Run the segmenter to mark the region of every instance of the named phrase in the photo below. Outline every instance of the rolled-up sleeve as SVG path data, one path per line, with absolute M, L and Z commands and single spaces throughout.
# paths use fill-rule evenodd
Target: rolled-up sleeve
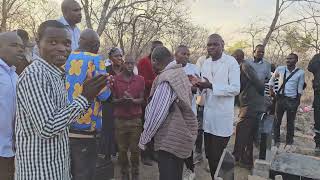
M 299 78 L 298 87 L 298 93 L 302 95 L 303 93 L 303 89 L 305 81 L 305 74 L 303 70 Z
M 268 85 L 273 87 L 275 85 L 275 81 L 276 77 L 275 78 L 276 74 L 280 73 L 279 72 L 279 69 L 277 68 L 272 75 L 270 79 L 268 84 L 270 84 Z

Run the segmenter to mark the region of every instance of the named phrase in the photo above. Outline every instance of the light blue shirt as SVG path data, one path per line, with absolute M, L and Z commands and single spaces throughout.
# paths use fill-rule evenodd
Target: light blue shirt
M 185 67 L 183 67 L 185 72 L 187 75 L 191 75 L 200 77 L 200 70 L 197 65 L 189 63 L 187 63 Z M 192 111 L 193 111 L 195 115 L 197 115 L 196 102 L 196 98 L 197 94 L 195 94 L 193 95 L 192 104 Z
M 16 87 L 18 76 L 15 71 L 15 67 L 10 67 L 0 58 L 0 109 L 1 113 L 0 118 L 0 157 L 14 157 L 13 144 L 13 140 L 14 124 L 16 109 Z
M 72 51 L 76 50 L 79 46 L 79 41 L 81 32 L 79 28 L 76 25 L 72 30 L 72 28 L 68 23 L 64 17 L 61 17 L 61 18 L 56 21 L 58 21 L 65 25 L 67 28 L 67 29 L 71 35 L 71 39 L 72 41 L 71 45 Z
M 299 69 L 287 82 L 285 85 L 284 94 L 285 96 L 289 97 L 296 98 L 297 94 L 298 93 L 302 95 L 303 91 L 303 87 L 305 82 L 305 74 L 303 70 L 301 69 Z M 275 86 L 275 79 L 278 78 L 279 80 L 279 86 L 280 88 L 284 81 L 284 80 L 288 78 L 292 72 L 294 72 L 297 68 L 291 72 L 288 70 L 287 66 L 281 66 L 277 67 L 271 78 L 268 85 Z M 281 90 L 280 94 L 283 94 L 283 91 Z M 286 73 L 286 77 L 284 77 L 285 71 Z
M 186 75 L 191 75 L 200 77 L 200 70 L 198 66 L 194 64 L 188 63 L 187 62 L 186 66 L 183 67 L 184 71 L 185 71 Z M 192 104 L 192 109 L 193 113 L 197 116 L 196 98 L 196 97 L 198 94 L 198 93 L 193 95 Z M 175 59 L 174 61 L 176 63 L 177 63 Z

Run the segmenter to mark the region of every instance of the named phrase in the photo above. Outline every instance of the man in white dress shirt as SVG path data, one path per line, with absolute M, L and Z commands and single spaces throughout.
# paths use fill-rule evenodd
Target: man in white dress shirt
M 240 88 L 240 69 L 238 64 L 234 57 L 228 55 L 223 52 L 224 48 L 224 42 L 221 36 L 217 34 L 213 34 L 209 36 L 207 44 L 207 50 L 210 58 L 206 59 L 202 67 L 201 72 L 202 80 L 197 83 L 198 87 L 204 91 L 206 91 L 205 95 L 204 116 L 204 123 L 203 121 L 205 148 L 206 156 L 208 160 L 212 178 L 213 178 L 221 156 L 229 141 L 230 137 L 233 133 L 234 111 L 234 100 L 236 95 L 239 94 Z

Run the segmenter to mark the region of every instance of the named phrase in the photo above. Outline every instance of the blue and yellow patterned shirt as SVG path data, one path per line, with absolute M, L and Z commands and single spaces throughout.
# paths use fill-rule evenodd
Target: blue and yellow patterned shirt
M 66 88 L 68 92 L 68 100 L 70 103 L 77 97 L 82 93 L 82 86 L 87 77 L 93 77 L 98 74 L 107 74 L 104 62 L 100 55 L 95 54 L 86 52 L 73 51 L 70 55 L 66 62 L 65 66 L 66 74 Z M 96 131 L 94 130 L 100 131 L 102 126 L 102 106 L 101 101 L 105 100 L 110 96 L 111 92 L 108 87 L 101 91 L 99 95 L 91 104 L 91 106 L 86 114 L 76 122 L 72 124 L 71 129 L 83 131 Z

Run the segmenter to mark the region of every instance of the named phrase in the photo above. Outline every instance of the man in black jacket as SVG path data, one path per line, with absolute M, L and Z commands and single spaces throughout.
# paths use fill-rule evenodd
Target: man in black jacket
M 320 151 L 320 70 L 319 72 L 320 66 L 320 54 L 316 54 L 311 60 L 309 63 L 308 67 L 308 71 L 310 71 L 314 76 L 313 82 L 314 96 L 314 100 L 313 104 L 314 110 L 314 120 L 315 122 L 314 127 L 315 135 L 314 140 L 316 144 L 316 150 L 319 151 Z
M 258 122 L 257 117 L 259 113 L 264 112 L 264 104 L 261 104 L 258 99 L 264 95 L 264 85 L 262 81 L 258 77 L 257 73 L 254 69 L 248 62 L 243 60 L 244 58 L 244 54 L 242 50 L 238 49 L 233 54 L 233 55 L 240 65 L 240 81 L 241 85 L 239 97 L 239 109 L 240 107 L 239 116 L 239 121 L 236 127 L 236 138 L 235 143 L 234 150 L 233 154 L 237 162 L 239 162 L 245 167 L 251 169 L 253 165 L 253 144 L 256 131 L 258 126 Z

